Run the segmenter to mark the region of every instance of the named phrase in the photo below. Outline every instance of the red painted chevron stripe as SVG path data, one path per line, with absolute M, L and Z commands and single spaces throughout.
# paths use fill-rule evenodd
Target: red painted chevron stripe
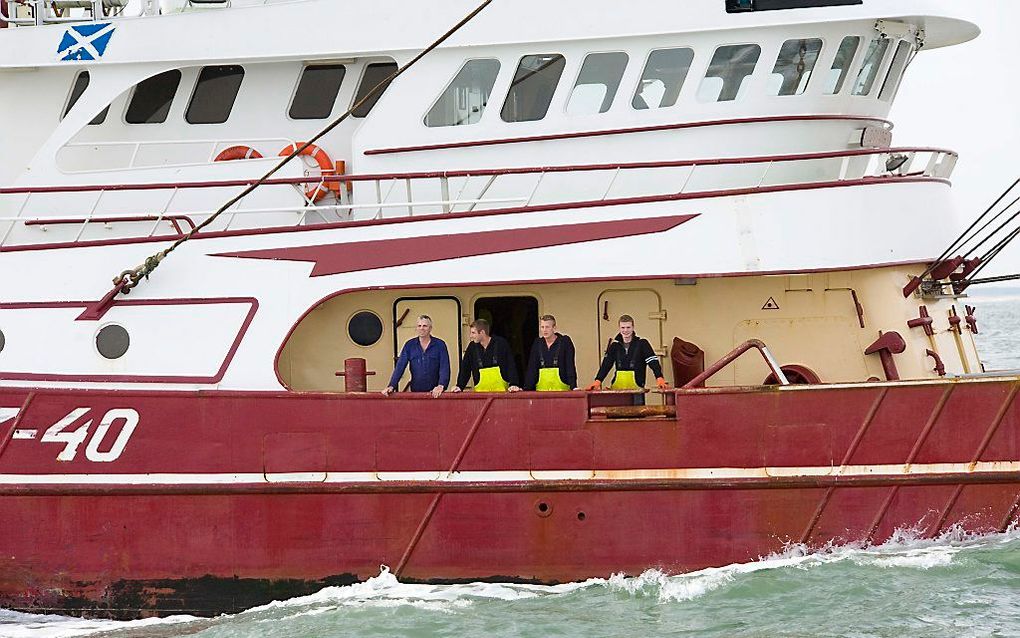
M 315 264 L 311 274 L 313 277 L 467 257 L 510 252 L 664 232 L 676 227 L 692 219 L 698 215 L 674 216 L 576 224 L 444 235 L 269 249 L 218 254 L 213 256 L 311 262 Z

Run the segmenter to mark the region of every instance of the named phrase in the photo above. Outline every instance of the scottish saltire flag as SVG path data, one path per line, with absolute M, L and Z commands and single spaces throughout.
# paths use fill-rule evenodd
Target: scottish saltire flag
M 115 30 L 115 26 L 111 23 L 97 23 L 72 26 L 66 31 L 58 47 L 57 53 L 61 61 L 87 61 L 98 60 L 104 55 Z

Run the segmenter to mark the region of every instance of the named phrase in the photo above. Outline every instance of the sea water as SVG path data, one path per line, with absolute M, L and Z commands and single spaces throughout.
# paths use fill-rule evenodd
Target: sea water
M 879 547 L 834 547 L 810 553 L 797 546 L 759 560 L 677 576 L 650 571 L 636 578 L 613 577 L 550 587 L 504 584 L 477 584 L 438 586 L 402 584 L 386 569 L 367 582 L 345 587 L 327 588 L 311 596 L 276 602 L 238 614 L 210 619 L 180 617 L 129 622 L 93 621 L 55 616 L 35 616 L 0 610 L 0 637 L 76 638 L 84 636 L 118 638 L 168 638 L 187 635 L 204 638 L 289 638 L 415 636 L 507 636 L 585 638 L 601 636 L 809 637 L 1020 637 L 1020 531 L 975 538 L 952 529 L 936 540 L 918 540 L 905 530 Z M 1020 290 L 1000 289 L 978 294 L 979 341 L 988 369 L 1020 369 Z

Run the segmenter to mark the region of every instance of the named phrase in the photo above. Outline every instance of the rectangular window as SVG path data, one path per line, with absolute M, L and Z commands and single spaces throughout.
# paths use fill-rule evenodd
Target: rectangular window
M 826 93 L 833 95 L 841 93 L 842 90 L 860 45 L 861 38 L 856 36 L 848 36 L 843 39 L 834 59 L 827 81 L 827 88 Z
M 912 44 L 906 41 L 901 41 L 898 46 L 884 83 L 880 92 L 879 98 L 890 103 L 894 98 L 898 90 L 911 55 L 913 48 Z
M 698 99 L 702 102 L 717 102 L 732 101 L 741 96 L 746 80 L 753 74 L 761 53 L 760 46 L 752 44 L 746 45 L 731 45 L 719 47 L 716 51 L 698 92 Z
M 382 85 L 378 91 L 362 104 L 353 110 L 352 117 L 363 118 L 369 114 L 388 87 L 390 83 L 389 77 L 398 70 L 398 65 L 394 62 L 369 64 L 365 69 L 353 103 L 356 105 L 373 91 L 377 86 Z
M 768 94 L 778 96 L 789 96 L 802 94 L 806 91 L 819 57 L 823 44 L 821 39 L 798 39 L 785 42 L 781 50 L 772 74 L 770 81 Z
M 479 122 L 486 107 L 501 66 L 499 60 L 485 59 L 467 61 L 430 110 L 425 119 L 426 127 L 440 127 L 470 125 Z
M 646 64 L 632 103 L 633 108 L 640 110 L 671 107 L 676 104 L 694 58 L 694 51 L 689 48 L 655 50 L 651 53 Z
M 166 121 L 175 95 L 181 80 L 181 72 L 177 70 L 170 70 L 142 81 L 135 88 L 125 118 L 129 124 L 143 124 L 162 123 Z
M 628 54 L 621 52 L 591 54 L 586 57 L 567 105 L 567 113 L 571 115 L 588 115 L 604 113 L 611 108 L 618 91 L 629 60 Z
M 857 80 L 854 85 L 853 95 L 858 96 L 866 96 L 870 94 L 873 88 L 887 51 L 889 47 L 889 40 L 883 38 L 879 38 L 872 41 L 870 45 L 864 62 L 858 74 Z
M 520 62 L 501 112 L 502 119 L 507 122 L 539 121 L 546 116 L 565 66 L 565 58 L 558 54 L 524 56 Z
M 90 83 L 90 73 L 87 71 L 81 71 L 75 78 L 66 107 L 61 118 L 66 117 L 86 90 Z
M 289 115 L 292 119 L 301 120 L 326 119 L 332 114 L 347 68 L 343 65 L 309 65 L 304 68 L 289 110 Z
M 245 73 L 243 67 L 235 65 L 205 66 L 201 71 L 185 117 L 186 121 L 191 124 L 219 124 L 227 121 L 237 97 Z

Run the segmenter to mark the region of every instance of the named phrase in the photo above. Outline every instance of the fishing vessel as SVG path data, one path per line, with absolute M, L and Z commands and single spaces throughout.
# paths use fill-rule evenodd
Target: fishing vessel
M 959 249 L 949 182 L 958 157 L 951 149 L 894 146 L 890 109 L 914 56 L 976 38 L 980 30 L 949 0 L 841 0 L 445 1 L 440 3 L 241 0 L 4 0 L 0 48 L 0 102 L 9 116 L 0 138 L 0 584 L 0 606 L 23 611 L 131 618 L 156 614 L 218 614 L 371 577 L 384 565 L 406 582 L 500 581 L 554 583 L 658 568 L 670 574 L 756 559 L 795 544 L 880 543 L 901 529 L 929 538 L 955 528 L 981 534 L 1010 528 L 1020 505 L 1020 411 L 1015 374 L 985 372 L 974 339 L 980 321 L 965 292 L 983 262 Z M 581 386 L 592 379 L 624 313 L 661 358 L 671 389 L 649 393 L 646 406 L 634 406 L 634 391 L 592 391 L 381 395 L 402 344 L 414 336 L 415 317 L 429 315 L 457 370 L 473 319 L 486 318 L 523 364 L 546 313 L 574 340 Z

